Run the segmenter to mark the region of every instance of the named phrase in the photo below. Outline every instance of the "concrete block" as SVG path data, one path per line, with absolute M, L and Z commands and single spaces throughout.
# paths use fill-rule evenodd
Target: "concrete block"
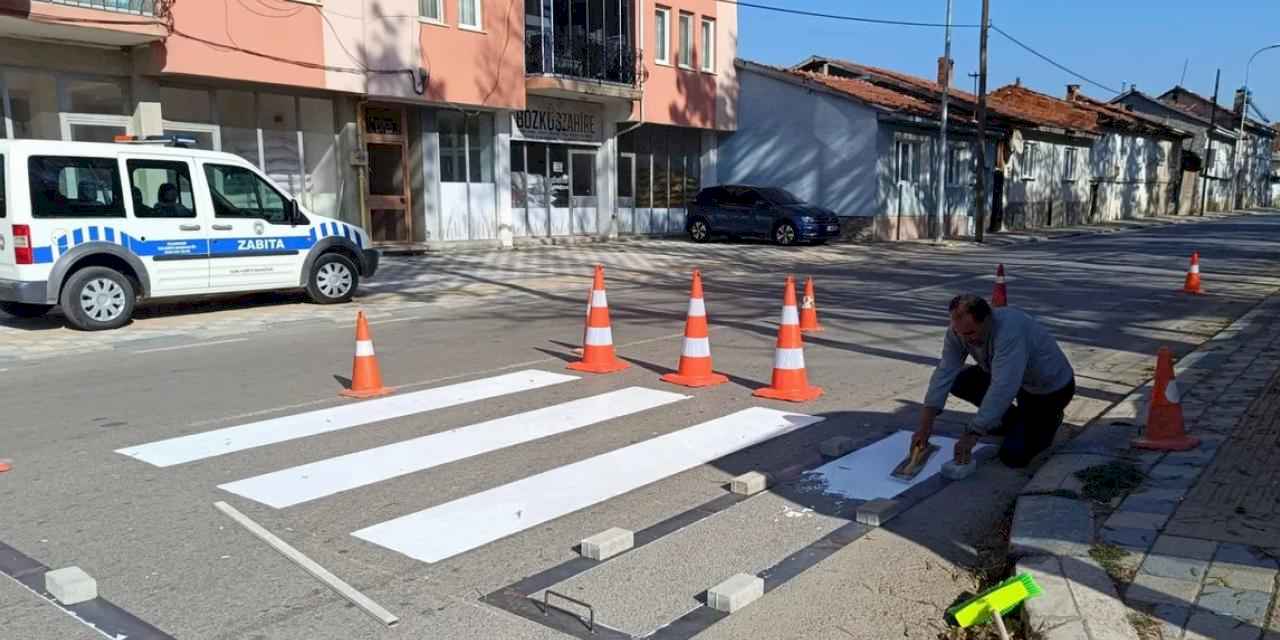
M 1031 556 L 1018 561 L 1015 575 L 1025 573 L 1031 576 L 1042 589 L 1042 596 L 1027 601 L 1024 605 L 1034 627 L 1051 624 L 1051 620 L 1062 620 L 1079 617 L 1079 613 L 1066 580 L 1063 576 L 1059 558 L 1055 556 Z
M 1120 511 L 1128 512 L 1158 514 L 1170 517 L 1180 504 L 1180 499 L 1155 499 L 1131 495 L 1122 502 L 1119 508 Z
M 1229 616 L 1259 627 L 1264 623 L 1271 597 L 1270 592 L 1252 591 L 1213 585 L 1205 585 L 1198 602 L 1200 608 L 1222 615 Z
M 1271 592 L 1274 588 L 1277 571 L 1215 562 L 1207 569 L 1206 584 L 1244 590 Z
M 1191 614 L 1191 607 L 1166 604 L 1159 604 L 1148 607 L 1146 611 L 1155 622 L 1159 625 L 1160 633 L 1157 637 L 1163 640 L 1175 640 L 1181 637 L 1182 631 Z
M 942 476 L 953 481 L 962 480 L 970 476 L 976 471 L 977 463 L 971 460 L 968 464 L 958 464 L 953 461 L 949 461 L 943 464 L 940 472 Z
M 1150 513 L 1122 509 L 1115 512 L 1105 521 L 1104 527 L 1116 529 L 1128 528 L 1133 529 L 1149 529 L 1153 530 L 1161 529 L 1170 516 L 1166 514 Z
M 1219 544 L 1214 541 L 1168 535 L 1162 535 L 1156 541 L 1150 553 L 1182 558 L 1190 558 L 1202 560 L 1208 560 L 1214 557 Z
M 1209 564 L 1207 560 L 1177 557 L 1153 553 L 1146 557 L 1140 569 L 1140 573 L 1161 577 L 1192 581 L 1199 581 L 1206 575 Z
M 733 478 L 730 482 L 730 491 L 735 494 L 747 496 L 750 496 L 765 490 L 770 484 L 770 478 L 767 474 L 760 472 L 752 471 Z
M 1167 604 L 1181 606 L 1188 606 L 1194 603 L 1201 584 L 1197 581 L 1183 580 L 1142 574 L 1138 574 L 1132 584 L 1128 587 L 1125 596 L 1128 601 L 1152 604 Z
M 762 578 L 747 574 L 738 574 L 711 588 L 707 593 L 707 604 L 713 609 L 727 613 L 733 613 L 749 604 L 762 596 L 764 592 L 764 582 Z
M 1230 543 L 1225 543 L 1219 546 L 1214 557 L 1214 563 L 1274 571 L 1280 568 L 1280 564 L 1274 559 L 1259 552 L 1245 545 Z
M 1079 611 L 1091 638 L 1095 640 L 1137 640 L 1128 621 L 1129 610 L 1116 592 L 1112 580 L 1098 563 L 1089 558 L 1064 558 L 1062 562 L 1064 574 L 1068 581 Z
M 1158 533 L 1152 529 L 1121 528 L 1103 527 L 1100 534 L 1101 538 L 1105 543 L 1127 548 L 1146 550 L 1151 546 Z
M 1084 622 L 1078 621 L 1072 621 L 1045 631 L 1042 637 L 1046 640 L 1091 640 L 1085 630 Z
M 823 441 L 820 445 L 819 448 L 822 455 L 829 458 L 839 458 L 853 451 L 855 443 L 852 438 L 841 436 L 836 436 Z
M 1245 624 L 1234 618 L 1201 610 L 1194 613 L 1187 622 L 1184 640 L 1258 640 L 1261 633 L 1260 629 L 1255 625 Z
M 65 605 L 72 605 L 92 600 L 98 597 L 96 581 L 79 567 L 73 566 L 66 568 L 50 571 L 45 574 L 45 588 L 57 601 Z
M 602 561 L 628 550 L 634 546 L 634 535 L 632 531 L 615 527 L 581 540 L 581 555 L 593 560 Z
M 1060 452 L 1051 457 L 1036 473 L 1032 479 L 1022 490 L 1022 494 L 1039 493 L 1048 493 L 1061 489 L 1077 490 L 1080 482 L 1073 476 L 1076 472 L 1089 467 L 1106 463 L 1116 459 L 1112 456 L 1087 454 L 1063 453 Z M 1068 443 L 1062 448 L 1070 448 L 1073 443 Z
M 1018 498 L 1011 530 L 1011 550 L 1014 555 L 1037 555 L 1041 554 L 1087 556 L 1092 540 L 1093 526 L 1092 517 L 1089 507 L 1085 502 L 1068 498 L 1053 496 L 1023 496 Z
M 903 506 L 900 502 L 890 499 L 875 499 L 866 502 L 858 507 L 855 518 L 858 523 L 876 527 L 882 526 L 901 512 Z

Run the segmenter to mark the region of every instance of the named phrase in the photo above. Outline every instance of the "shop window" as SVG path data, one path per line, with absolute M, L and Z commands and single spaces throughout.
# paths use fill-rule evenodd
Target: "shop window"
M 274 94 L 258 94 L 258 115 L 262 141 L 263 171 L 275 182 L 293 194 L 303 193 L 304 189 L 301 167 L 296 103 L 293 97 Z
M 511 199 L 513 208 L 523 208 L 527 206 L 527 178 L 525 156 L 527 146 L 524 142 L 512 141 L 511 146 L 510 166 L 511 182 Z
M 55 78 L 52 74 L 11 70 L 6 70 L 4 74 L 4 83 L 8 96 L 13 138 L 60 140 L 61 136 L 59 113 Z
M 221 131 L 222 150 L 241 157 L 252 164 L 261 168 L 262 162 L 259 148 L 255 101 L 254 95 L 248 91 L 216 91 L 217 112 Z
M 129 115 L 128 100 L 124 79 L 89 79 L 70 77 L 62 79 L 62 87 L 65 98 L 64 110 L 69 112 L 108 115 Z
M 116 160 L 103 158 L 33 156 L 28 159 L 29 184 L 33 218 L 116 218 L 125 216 L 120 177 Z
M 436 115 L 440 141 L 441 182 L 462 183 L 493 183 L 493 118 L 491 114 L 466 114 L 456 111 L 441 111 Z
M 160 94 L 164 119 L 172 121 L 199 123 L 213 123 L 212 102 L 210 92 L 206 90 L 171 87 L 161 87 Z
M 303 137 L 304 183 L 304 202 L 309 209 L 318 214 L 336 218 L 340 212 L 339 194 L 340 190 L 340 153 L 337 141 L 333 102 L 327 99 L 299 98 L 299 109 Z
M 565 208 L 570 205 L 569 155 L 567 146 L 561 145 L 548 145 L 550 156 L 549 178 L 550 182 L 549 186 L 551 197 L 551 206 L 555 208 Z

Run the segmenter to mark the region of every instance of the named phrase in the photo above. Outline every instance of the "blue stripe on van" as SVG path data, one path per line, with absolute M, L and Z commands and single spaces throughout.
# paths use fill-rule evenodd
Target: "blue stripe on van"
M 89 241 L 99 241 L 99 231 L 98 227 L 88 227 L 89 237 Z
M 83 243 L 84 241 L 83 231 L 80 229 L 75 229 L 73 232 L 73 246 L 79 245 Z
M 105 240 L 109 242 L 115 242 L 115 231 L 112 227 L 108 227 L 104 229 L 105 236 Z
M 58 252 L 60 254 L 65 253 L 68 249 L 68 239 L 66 235 L 58 236 L 57 242 Z

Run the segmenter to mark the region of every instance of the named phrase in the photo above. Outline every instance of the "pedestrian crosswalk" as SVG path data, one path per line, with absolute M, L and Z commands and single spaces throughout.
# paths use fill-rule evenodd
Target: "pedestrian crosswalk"
M 820 417 L 759 407 L 750 407 L 449 501 L 352 531 L 351 536 L 426 563 L 438 562 L 662 480 L 752 446 L 822 421 Z M 567 401 L 219 484 L 222 490 L 280 510 L 307 503 L 324 505 L 324 499 L 353 492 L 461 460 L 483 460 L 513 447 L 593 427 L 691 399 L 688 395 L 633 386 Z M 380 423 L 460 405 L 577 381 L 578 377 L 537 370 L 526 370 L 399 395 L 281 417 L 117 449 L 120 454 L 161 468 L 262 448 L 264 457 L 274 453 L 270 446 L 358 427 L 376 428 Z

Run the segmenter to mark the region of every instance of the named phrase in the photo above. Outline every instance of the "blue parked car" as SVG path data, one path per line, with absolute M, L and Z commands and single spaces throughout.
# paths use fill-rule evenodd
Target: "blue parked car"
M 767 238 L 780 245 L 790 245 L 800 242 L 822 243 L 841 234 L 838 217 L 830 210 L 808 204 L 784 189 L 741 185 L 720 185 L 701 189 L 687 212 L 686 229 L 693 241 L 701 243 L 709 241 L 714 236 Z

